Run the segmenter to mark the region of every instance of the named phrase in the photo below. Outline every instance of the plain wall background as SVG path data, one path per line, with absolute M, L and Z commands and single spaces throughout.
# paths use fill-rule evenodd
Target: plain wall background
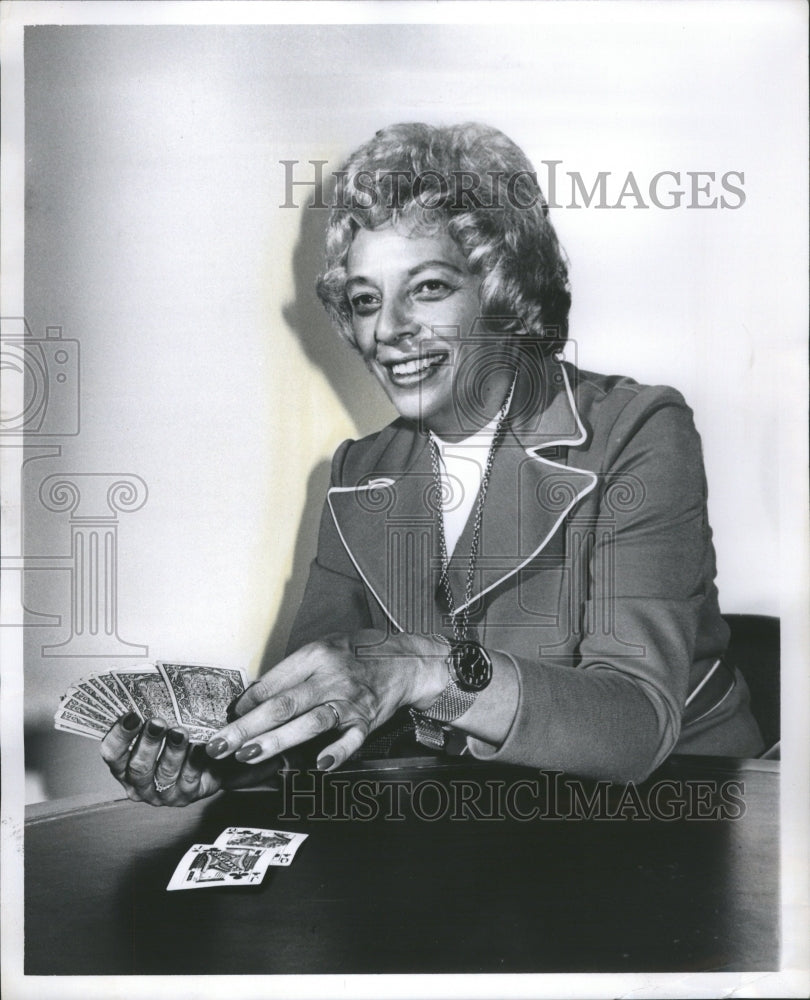
M 311 556 L 331 453 L 341 440 L 371 432 L 392 418 L 389 405 L 356 360 L 330 330 L 313 290 L 325 213 L 284 208 L 284 159 L 296 159 L 303 179 L 310 159 L 328 160 L 330 170 L 380 126 L 403 120 L 490 122 L 521 144 L 545 179 L 541 160 L 554 159 L 592 184 L 598 171 L 611 171 L 612 202 L 630 170 L 643 190 L 657 171 L 744 171 L 746 202 L 738 210 L 552 210 L 552 218 L 572 263 L 571 357 L 584 367 L 678 386 L 692 407 L 703 438 L 723 610 L 780 614 L 777 438 L 796 414 L 780 392 L 780 376 L 806 335 L 795 305 L 804 293 L 784 266 L 805 253 L 804 158 L 794 138 L 805 128 L 794 97 L 805 85 L 798 43 L 763 3 L 726 17 L 723 5 L 630 7 L 570 23 L 551 4 L 536 26 L 409 25 L 186 27 L 28 27 L 25 36 L 26 191 L 25 314 L 37 337 L 51 324 L 81 343 L 81 434 L 59 440 L 61 455 L 30 461 L 23 475 L 26 555 L 66 555 L 71 544 L 67 515 L 45 510 L 37 495 L 42 479 L 55 473 L 130 473 L 149 487 L 146 505 L 119 518 L 119 631 L 122 639 L 148 646 L 148 657 L 117 660 L 118 667 L 166 657 L 245 666 L 253 673 L 280 655 Z M 44 657 L 41 646 L 66 638 L 70 596 L 66 572 L 27 573 L 24 599 L 29 610 L 62 616 L 62 626 L 26 629 L 26 725 L 32 738 L 29 763 L 44 770 L 37 797 L 116 787 L 98 761 L 96 745 L 65 734 L 48 735 L 57 698 L 74 678 L 107 665 L 89 658 Z

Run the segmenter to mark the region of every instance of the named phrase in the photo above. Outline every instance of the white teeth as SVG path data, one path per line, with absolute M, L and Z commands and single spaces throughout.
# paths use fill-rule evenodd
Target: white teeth
M 416 374 L 424 371 L 439 360 L 436 356 L 419 359 L 415 359 L 407 362 L 398 363 L 391 366 L 392 373 L 396 376 L 400 376 Z

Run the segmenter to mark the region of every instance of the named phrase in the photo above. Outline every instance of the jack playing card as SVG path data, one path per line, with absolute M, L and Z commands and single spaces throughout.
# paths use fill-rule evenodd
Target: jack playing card
M 229 848 L 234 847 L 257 847 L 265 850 L 270 856 L 269 865 L 284 866 L 290 865 L 298 849 L 308 835 L 304 834 L 257 828 L 229 827 L 215 841 L 216 846 Z
M 174 873 L 167 887 L 168 891 L 193 888 L 252 885 L 260 883 L 270 862 L 265 851 L 259 848 L 243 847 L 224 848 L 213 845 L 194 844 L 186 853 Z

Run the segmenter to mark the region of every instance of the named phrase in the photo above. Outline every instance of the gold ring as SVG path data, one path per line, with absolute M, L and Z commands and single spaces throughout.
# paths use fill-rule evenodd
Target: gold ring
M 341 724 L 341 719 L 338 710 L 334 704 L 330 702 L 325 702 L 323 706 L 330 709 L 334 715 L 335 719 L 334 725 L 329 728 L 338 728 Z
M 174 780 L 166 784 L 162 784 L 158 779 L 156 774 L 153 780 L 154 786 L 158 793 L 162 793 L 168 790 L 176 784 L 177 779 Z

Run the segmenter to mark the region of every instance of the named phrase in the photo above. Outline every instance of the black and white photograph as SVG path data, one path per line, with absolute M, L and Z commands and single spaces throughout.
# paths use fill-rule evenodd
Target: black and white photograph
M 3 992 L 10 997 L 340 996 L 345 997 L 801 997 L 810 991 L 808 677 L 808 7 L 793 0 L 531 0 L 527 2 L 5 2 L 0 7 L 2 86 L 2 542 Z

